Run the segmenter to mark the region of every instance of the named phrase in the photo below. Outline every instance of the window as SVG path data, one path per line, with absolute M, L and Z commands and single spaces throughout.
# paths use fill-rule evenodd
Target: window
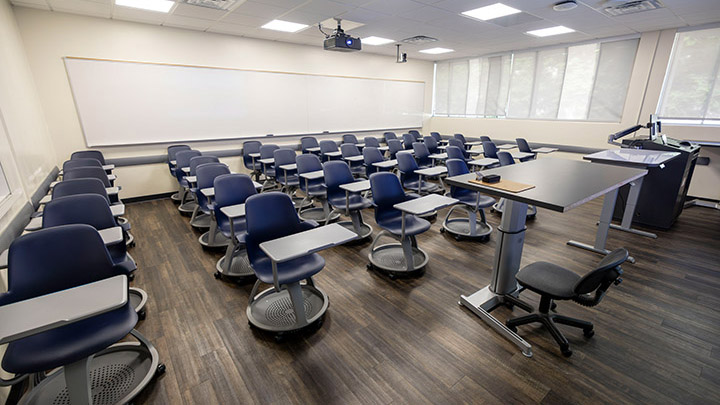
M 675 40 L 658 110 L 659 115 L 667 121 L 673 121 L 700 124 L 720 125 L 720 28 L 692 31 L 676 33 Z
M 442 62 L 436 63 L 435 91 L 433 116 L 493 117 L 603 121 L 620 122 L 639 39 L 628 39 L 577 45 L 566 47 L 509 53 L 497 56 Z

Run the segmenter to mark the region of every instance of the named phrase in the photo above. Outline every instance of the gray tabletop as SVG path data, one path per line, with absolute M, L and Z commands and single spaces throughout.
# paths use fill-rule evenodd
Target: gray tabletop
M 115 165 L 113 164 L 105 164 L 107 165 L 103 165 L 102 168 L 107 171 L 109 170 L 113 170 L 115 167 Z
M 489 166 L 495 164 L 496 164 L 500 161 L 498 159 L 490 158 L 481 158 L 483 159 L 478 159 L 468 162 L 469 165 L 478 166 Z
M 447 159 L 447 153 L 437 153 L 433 154 L 430 154 L 428 157 L 432 159 Z
M 548 209 L 560 212 L 565 212 L 584 203 L 607 193 L 647 174 L 647 170 L 606 165 L 594 165 L 579 161 L 551 158 L 550 157 L 519 164 L 511 165 L 483 171 L 483 175 L 492 174 L 498 174 L 503 179 L 536 186 L 532 189 L 516 193 L 468 182 L 472 179 L 477 179 L 477 173 L 473 173 L 446 178 L 448 184 L 482 192 L 489 195 L 503 197 Z
M 209 198 L 214 197 L 215 193 L 214 187 L 210 187 L 206 188 L 200 189 L 200 192 L 204 195 Z M 255 189 L 261 189 L 263 185 L 257 182 L 253 181 L 253 185 Z
M 381 168 L 389 168 L 394 167 L 398 165 L 398 163 L 396 159 L 391 159 L 393 160 L 389 160 L 378 162 L 373 163 L 373 166 Z
M 316 171 L 303 173 L 299 174 L 299 176 L 306 179 L 311 180 L 319 179 L 324 177 L 324 173 L 323 170 L 318 170 Z
M 596 163 L 614 164 L 624 166 L 644 168 L 647 167 L 657 167 L 679 156 L 680 152 L 671 152 L 640 149 L 610 149 L 583 156 L 583 159 Z
M 95 316 L 119 308 L 127 302 L 128 298 L 127 276 L 118 275 L 110 278 L 7 305 L 0 306 L 0 345 L 25 337 Z
M 429 177 L 437 176 L 442 174 L 447 173 L 447 168 L 444 166 L 437 166 L 433 167 L 422 169 L 415 170 L 415 173 L 418 174 Z
M 280 169 L 288 171 L 297 169 L 297 164 L 293 163 L 294 164 L 288 164 L 279 166 Z
M 511 156 L 515 159 L 522 159 L 534 156 L 534 154 L 532 153 L 516 151 L 512 151 L 514 152 L 510 152 Z
M 274 162 L 274 158 L 263 158 L 265 159 L 260 159 L 257 161 L 263 164 L 273 164 Z
M 475 146 L 482 145 L 482 141 L 469 141 L 464 144 L 470 146 Z
M 325 155 L 330 156 L 341 156 L 341 152 L 339 151 L 331 151 L 329 152 L 322 153 Z
M 180 169 L 185 173 L 190 173 L 190 168 L 188 167 L 184 167 Z
M 338 224 L 331 224 L 325 226 L 319 227 L 306 231 L 261 243 L 260 247 L 274 262 L 283 262 L 307 255 L 321 250 L 336 246 L 357 238 L 357 234 Z
M 389 149 L 389 147 L 387 146 L 380 146 L 379 145 L 378 150 L 385 152 L 383 151 L 388 151 Z
M 408 200 L 404 202 L 396 204 L 392 207 L 396 209 L 415 215 L 420 215 L 434 211 L 445 207 L 457 203 L 458 199 L 436 194 L 430 194 L 419 198 Z
M 533 149 L 531 150 L 535 153 L 551 153 L 556 151 L 560 149 L 556 148 L 548 147 L 540 147 L 542 148 Z
M 117 179 L 116 175 L 112 174 L 108 174 L 110 175 L 107 175 L 107 177 L 109 181 L 113 181 Z
M 35 218 L 31 218 L 30 222 L 28 224 L 25 228 L 26 231 L 34 231 L 38 230 L 42 228 L 42 217 L 33 217 Z
M 311 152 L 320 152 L 321 148 L 319 147 L 310 147 L 305 149 L 308 151 Z
M 343 159 L 349 161 L 353 162 L 362 161 L 364 160 L 364 157 L 360 155 L 357 155 L 353 156 L 343 157 Z
M 121 216 L 125 214 L 125 205 L 123 204 L 112 204 L 114 205 L 110 205 L 110 209 L 114 217 L 116 217 Z
M 350 183 L 345 184 L 338 186 L 342 189 L 349 192 L 360 192 L 365 191 L 370 189 L 370 180 L 360 180 L 362 181 L 357 181 Z
M 196 183 L 197 181 L 197 176 L 185 176 L 186 181 L 189 183 Z
M 241 204 L 237 204 L 220 208 L 221 212 L 230 218 L 236 218 L 245 216 L 245 203 Z
M 170 164 L 174 166 L 175 166 L 177 165 L 177 161 L 175 160 L 170 160 Z
M 103 241 L 106 245 L 110 245 L 122 242 L 123 240 L 122 228 L 119 226 L 103 229 L 98 231 Z
M 254 158 L 256 159 L 262 156 L 260 155 L 262 154 L 255 152 L 257 153 L 249 153 L 248 156 L 252 157 L 250 158 Z
M 516 147 L 516 145 L 512 144 L 503 144 L 501 145 L 497 145 L 497 149 L 503 150 L 507 150 L 512 149 Z

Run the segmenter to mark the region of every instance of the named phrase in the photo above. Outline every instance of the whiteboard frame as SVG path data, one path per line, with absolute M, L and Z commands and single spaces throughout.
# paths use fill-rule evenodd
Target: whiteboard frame
M 396 79 L 368 77 L 362 76 L 336 75 L 259 69 L 237 68 L 217 66 L 183 64 L 163 62 L 153 62 L 133 60 L 98 58 L 71 56 L 64 56 L 62 58 L 75 109 L 77 114 L 86 147 L 118 147 L 140 145 L 168 144 L 178 142 L 203 142 L 232 141 L 263 138 L 288 138 L 304 136 L 322 136 L 351 133 L 364 133 L 378 131 L 406 130 L 418 128 L 422 126 L 398 127 L 394 128 L 356 129 L 349 129 L 341 131 L 305 132 L 290 134 L 275 135 L 261 134 L 249 136 L 241 136 L 235 137 L 186 139 L 177 141 L 160 141 L 138 142 L 119 144 L 90 144 L 86 135 L 82 117 L 78 106 L 72 81 L 66 61 L 70 59 L 92 61 L 131 63 L 179 67 L 213 69 L 248 72 L 254 72 L 284 74 L 305 76 L 340 78 L 413 83 L 423 84 L 424 88 L 423 95 L 423 105 L 425 104 L 426 82 L 422 80 Z M 422 115 L 426 114 L 423 110 Z

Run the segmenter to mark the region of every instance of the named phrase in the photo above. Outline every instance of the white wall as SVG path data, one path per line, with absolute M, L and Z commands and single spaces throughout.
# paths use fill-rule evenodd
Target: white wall
M 48 124 L 57 153 L 56 162 L 60 163 L 68 158 L 71 152 L 86 147 L 70 90 L 62 57 L 69 56 L 255 69 L 379 78 L 420 80 L 426 82 L 425 111 L 429 114 L 431 107 L 433 63 L 423 61 L 411 61 L 405 64 L 395 64 L 395 58 L 364 53 L 340 53 L 323 51 L 320 44 L 316 47 L 277 42 L 113 20 L 81 16 L 17 7 L 15 11 L 32 70 L 36 79 L 41 101 L 46 113 Z M 168 174 L 166 165 L 160 164 L 116 169 L 119 184 L 123 186 L 122 197 L 154 194 L 173 190 L 177 187 Z M 146 146 L 110 147 L 101 149 L 107 158 L 165 154 L 167 144 Z M 238 149 L 242 141 L 192 143 L 192 147 L 201 150 Z M 240 170 L 239 159 L 223 159 L 234 170 Z M 338 94 L 338 100 L 316 100 L 332 104 L 353 95 Z M 297 139 L 277 138 L 276 143 L 298 143 Z

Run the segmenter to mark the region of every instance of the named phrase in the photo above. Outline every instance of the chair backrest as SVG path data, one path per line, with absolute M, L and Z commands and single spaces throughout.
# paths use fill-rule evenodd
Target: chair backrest
M 398 203 L 405 201 L 407 198 L 399 179 L 396 175 L 387 172 L 374 173 L 369 177 L 373 201 L 375 208 L 375 218 L 376 222 L 401 215 L 400 211 L 396 210 L 393 206 Z
M 409 130 L 408 133 L 411 134 L 417 141 L 420 137 L 421 139 L 421 134 L 416 130 Z
M 43 228 L 48 228 L 56 226 L 72 224 L 86 224 L 92 226 L 98 230 L 110 228 L 117 226 L 115 219 L 105 198 L 96 194 L 77 194 L 53 199 L 46 204 L 42 218 Z
M 471 173 L 470 172 L 467 165 L 465 161 L 461 159 L 451 158 L 446 160 L 445 164 L 447 168 L 448 172 L 448 177 Z
M 63 164 L 63 171 L 79 167 L 102 167 L 102 163 L 98 160 L 93 158 L 77 158 L 77 159 L 65 161 Z
M 464 145 L 467 142 L 466 139 L 463 134 L 459 133 L 455 133 L 457 134 L 454 134 L 454 138 L 460 140 Z
M 274 156 L 274 151 L 280 148 L 278 146 L 274 144 L 265 144 L 260 147 L 260 151 L 259 153 L 261 154 L 260 158 L 262 159 L 273 158 Z
M 104 185 L 101 180 L 94 178 L 81 178 L 77 179 L 64 180 L 55 185 L 52 191 L 52 199 L 79 194 L 96 194 L 102 196 L 107 202 L 109 205 L 110 201 Z
M 389 140 L 396 139 L 398 138 L 394 132 L 384 132 L 383 136 L 386 143 L 387 144 Z
M 104 183 L 104 187 L 111 187 L 111 184 L 109 180 L 105 171 L 100 167 L 93 166 L 93 167 L 86 166 L 69 169 L 63 173 L 63 179 L 68 180 L 84 178 L 94 178 L 99 180 Z
M 340 147 L 343 158 L 344 157 L 358 156 L 361 155 L 361 154 L 356 144 L 352 143 L 345 143 L 347 144 L 342 144 Z
M 297 173 L 297 169 L 291 170 L 284 170 L 280 169 L 280 166 L 292 164 L 296 163 L 296 158 L 297 156 L 294 150 L 289 148 L 280 148 L 275 150 L 273 154 L 274 160 L 274 164 L 276 169 L 275 176 L 277 180 L 285 179 L 285 176 L 293 176 Z
M 448 146 L 445 151 L 447 155 L 448 159 L 458 159 L 465 160 L 464 150 L 459 147 L 455 146 Z
M 483 141 L 482 143 L 484 156 L 488 158 L 493 158 L 497 159 L 497 148 L 495 144 L 491 141 Z
M 383 155 L 377 147 L 369 147 L 365 146 L 362 153 L 364 158 L 364 162 L 366 166 L 372 166 L 373 163 L 384 161 Z
M 10 245 L 8 260 L 8 291 L 0 296 L 0 306 L 109 278 L 119 274 L 114 268 L 111 258 L 97 230 L 90 225 L 82 224 L 74 224 L 43 229 L 19 237 Z
M 420 142 L 413 142 L 413 150 L 415 155 L 415 159 L 418 165 L 428 166 L 432 164 L 432 159 L 429 158 L 430 153 L 427 147 L 424 143 Z
M 290 196 L 281 192 L 268 192 L 250 196 L 245 202 L 246 212 L 247 232 L 246 247 L 249 261 L 252 265 L 266 256 L 259 247 L 261 243 L 296 233 L 302 229 L 300 221 Z
M 183 167 L 189 167 L 190 159 L 197 156 L 201 156 L 203 154 L 199 151 L 195 150 L 184 150 L 176 152 L 175 158 L 177 165 L 178 170 Z
M 378 148 L 380 147 L 380 143 L 377 138 L 371 136 L 369 137 L 364 137 L 363 142 L 366 148 L 367 147 L 374 147 Z
M 323 164 L 324 180 L 327 190 L 327 196 L 329 200 L 345 197 L 345 191 L 340 188 L 339 185 L 350 183 L 355 181 L 349 166 L 343 161 L 330 161 Z
M 519 151 L 527 153 L 533 153 L 527 141 L 523 138 L 516 138 L 516 143 L 518 147 Z
M 323 170 L 322 164 L 318 156 L 313 154 L 303 154 L 296 157 L 297 170 L 299 174 Z
M 515 163 L 513 158 L 511 154 L 509 152 L 503 151 L 498 151 L 496 154 L 500 164 L 500 166 L 504 166 L 511 165 Z
M 437 153 L 438 149 L 438 144 L 434 137 L 430 136 L 426 136 L 423 138 L 423 142 L 430 153 Z
M 106 164 L 104 156 L 102 152 L 98 150 L 85 150 L 83 151 L 76 151 L 71 154 L 71 160 L 80 159 L 86 158 L 95 159 L 101 162 L 101 166 Z
M 618 279 L 622 274 L 621 264 L 627 260 L 629 254 L 627 250 L 623 248 L 618 248 L 605 256 L 598 264 L 596 268 L 585 275 L 577 281 L 573 288 L 574 293 L 580 296 L 573 299 L 583 305 L 590 306 L 597 305 L 602 299 L 607 289 L 614 283 L 619 283 Z M 594 297 L 581 296 L 590 293 L 594 291 L 596 292 Z
M 189 175 L 192 176 L 196 176 L 197 172 L 197 167 L 203 164 L 210 163 L 219 163 L 219 159 L 215 156 L 209 156 L 204 155 L 200 156 L 191 157 L 189 165 L 190 170 Z
M 414 180 L 418 177 L 415 173 L 415 170 L 418 170 L 418 165 L 415 159 L 412 154 L 408 151 L 403 151 L 397 153 L 396 157 L 398 162 L 398 169 L 401 174 L 401 178 L 402 182 Z
M 389 150 L 388 148 L 391 158 L 395 159 L 397 152 L 398 152 L 403 150 L 403 146 L 400 140 L 396 139 L 389 139 L 387 143 Z
M 480 141 L 483 142 L 491 142 L 493 141 L 489 138 L 491 137 L 485 136 L 480 136 Z
M 321 149 L 321 153 L 334 152 L 338 151 L 338 149 L 337 145 L 335 141 L 329 140 L 321 140 L 319 144 Z
M 167 158 L 168 163 L 172 160 L 176 160 L 176 155 L 178 152 L 183 151 L 191 150 L 190 146 L 186 145 L 172 145 L 167 148 L 167 150 L 168 160 Z
M 229 219 L 219 208 L 233 205 L 245 203 L 248 197 L 257 194 L 251 178 L 245 174 L 232 173 L 230 174 L 223 174 L 214 178 L 213 185 L 215 192 L 215 203 L 214 208 L 216 219 L 218 224 L 225 223 L 229 223 Z
M 438 142 L 440 142 L 442 139 L 441 134 L 440 136 L 439 132 L 431 132 L 430 135 L 432 137 Z
M 196 194 L 197 202 L 200 207 L 205 211 L 209 210 L 207 197 L 201 192 L 199 190 L 206 188 L 214 187 L 214 182 L 215 178 L 221 175 L 230 173 L 228 166 L 222 163 L 207 163 L 200 165 L 196 168 L 197 184 L 198 191 Z
M 412 147 L 412 143 L 415 142 L 415 138 L 411 133 L 406 133 L 402 135 L 402 142 L 404 149 L 408 150 L 413 148 Z
M 358 141 L 357 137 L 353 134 L 345 134 L 343 135 L 342 136 L 342 142 L 343 144 L 347 143 L 352 144 L 356 144 L 359 142 Z
M 463 142 L 456 138 L 452 138 L 448 140 L 448 147 L 453 146 L 458 147 L 462 152 L 465 159 L 468 159 L 470 156 L 465 147 L 465 145 Z
M 249 155 L 252 153 L 260 153 L 260 149 L 262 145 L 262 143 L 258 141 L 245 141 L 242 146 L 243 162 L 245 168 L 251 170 L 255 170 L 252 166 L 253 159 Z
M 303 137 L 300 139 L 301 145 L 301 150 L 303 154 L 308 153 L 310 153 L 307 148 L 314 148 L 319 147 L 319 144 L 316 138 L 312 137 Z

